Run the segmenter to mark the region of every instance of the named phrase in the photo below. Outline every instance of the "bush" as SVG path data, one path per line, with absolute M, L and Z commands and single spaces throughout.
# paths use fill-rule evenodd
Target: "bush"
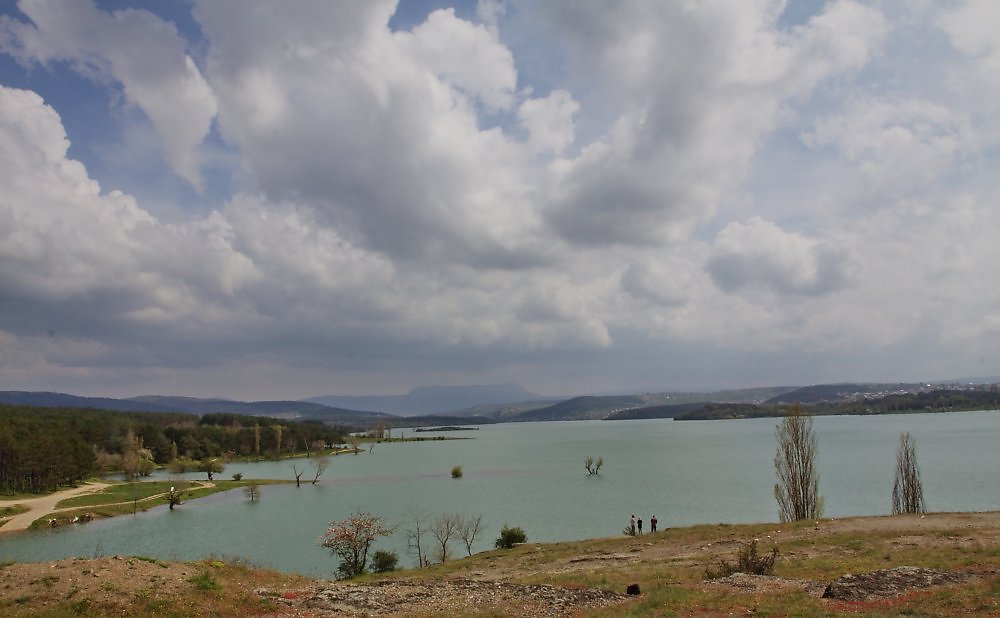
M 499 538 L 495 542 L 495 547 L 499 549 L 511 549 L 515 544 L 524 543 L 528 540 L 525 533 L 522 528 L 514 527 L 509 527 L 505 525 L 501 530 Z
M 452 478 L 461 478 L 463 475 L 463 471 L 461 466 L 454 466 L 451 471 L 451 474 Z
M 724 560 L 720 561 L 716 569 L 707 568 L 705 572 L 706 579 L 719 579 L 737 573 L 760 575 L 771 575 L 778 552 L 777 547 L 773 547 L 771 552 L 762 555 L 758 554 L 757 540 L 753 540 L 748 543 L 741 543 L 736 566 Z
M 377 573 L 382 573 L 395 570 L 398 562 L 398 557 L 396 553 L 388 551 L 378 550 L 373 554 L 372 563 L 372 570 Z
M 191 577 L 187 580 L 194 584 L 199 590 L 219 590 L 221 587 L 214 579 L 209 572 L 205 571 L 197 575 Z
M 232 480 L 235 481 L 241 481 L 243 477 L 243 475 L 240 471 L 232 475 Z

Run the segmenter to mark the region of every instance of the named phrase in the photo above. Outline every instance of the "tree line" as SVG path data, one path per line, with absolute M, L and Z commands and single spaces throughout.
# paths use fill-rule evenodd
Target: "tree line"
M 201 417 L 186 413 L 144 413 L 72 408 L 53 408 L 0 404 L 0 493 L 51 491 L 61 485 L 72 484 L 95 474 L 121 471 L 130 477 L 149 474 L 158 466 L 178 461 L 197 461 L 215 458 L 278 458 L 284 455 L 317 449 L 327 444 L 343 442 L 349 429 L 314 423 L 298 423 L 280 419 L 229 414 L 210 414 Z

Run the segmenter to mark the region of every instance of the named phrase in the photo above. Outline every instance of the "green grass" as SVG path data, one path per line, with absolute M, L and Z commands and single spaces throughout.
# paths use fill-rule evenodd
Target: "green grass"
M 90 514 L 97 518 L 105 518 L 129 514 L 135 511 L 144 511 L 154 507 L 169 504 L 166 495 L 172 485 L 181 492 L 183 502 L 213 494 L 243 487 L 252 481 L 259 485 L 274 484 L 289 484 L 291 480 L 266 479 L 262 480 L 244 479 L 240 481 L 224 480 L 215 480 L 212 486 L 202 486 L 208 481 L 149 481 L 129 483 L 116 483 L 100 491 L 60 501 L 56 507 L 70 509 L 41 517 L 31 524 L 32 529 L 48 526 L 48 520 L 54 518 L 61 524 L 69 523 L 75 517 Z M 175 508 L 183 508 L 183 504 Z
M 220 590 L 221 586 L 208 571 L 203 571 L 203 572 L 188 579 L 188 581 L 192 583 L 200 590 Z

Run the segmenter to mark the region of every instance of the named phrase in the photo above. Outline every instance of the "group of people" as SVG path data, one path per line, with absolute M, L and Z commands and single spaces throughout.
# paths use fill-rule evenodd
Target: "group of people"
M 630 519 L 629 528 L 630 534 L 634 536 L 643 534 L 643 522 L 641 517 L 637 519 L 635 514 L 632 514 Z M 650 532 L 654 534 L 657 530 L 657 523 L 658 521 L 654 513 L 650 519 Z

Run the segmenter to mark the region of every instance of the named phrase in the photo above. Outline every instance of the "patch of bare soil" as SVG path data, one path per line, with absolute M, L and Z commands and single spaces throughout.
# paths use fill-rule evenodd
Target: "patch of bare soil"
M 364 584 L 330 583 L 303 591 L 281 595 L 262 590 L 261 594 L 273 596 L 287 608 L 294 609 L 318 610 L 322 616 L 327 614 L 353 616 L 377 615 L 381 616 L 454 615 L 474 611 L 511 615 L 512 609 L 517 616 L 545 618 L 572 615 L 584 609 L 610 606 L 624 602 L 628 597 L 616 593 L 589 588 L 575 589 L 541 585 L 523 585 L 506 582 L 459 579 L 436 581 L 397 579 Z

